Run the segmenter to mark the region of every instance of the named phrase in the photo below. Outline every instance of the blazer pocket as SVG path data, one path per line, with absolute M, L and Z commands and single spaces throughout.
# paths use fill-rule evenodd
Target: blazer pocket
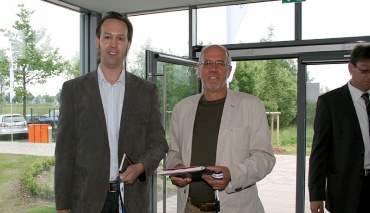
M 237 127 L 235 128 L 231 128 L 232 135 L 232 139 L 233 147 L 234 151 L 239 152 L 244 152 L 248 151 L 249 138 L 248 127 Z

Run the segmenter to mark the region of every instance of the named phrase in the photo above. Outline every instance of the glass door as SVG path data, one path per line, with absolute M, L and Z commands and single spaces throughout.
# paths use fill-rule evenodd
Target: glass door
M 348 63 L 342 63 L 340 64 L 323 64 L 307 65 L 306 68 L 307 72 L 307 76 L 309 83 L 307 83 L 306 111 L 306 167 L 305 190 L 305 212 L 310 212 L 309 209 L 310 204 L 309 200 L 308 181 L 309 155 L 310 156 L 313 139 L 314 132 L 313 127 L 316 110 L 317 100 L 318 96 L 337 88 L 341 87 L 347 83 L 351 77 L 348 70 Z
M 170 140 L 170 121 L 173 107 L 180 101 L 185 98 L 192 95 L 197 94 L 201 91 L 201 84 L 199 79 L 196 75 L 196 71 L 197 61 L 166 54 L 146 50 L 146 78 L 150 81 L 154 82 L 157 86 L 159 91 L 161 112 L 162 112 L 162 123 L 166 133 L 166 139 L 169 144 Z M 164 176 L 160 176 L 155 173 L 152 179 L 151 197 L 152 205 L 152 212 L 165 213 L 177 213 L 177 188 Z M 160 171 L 165 167 L 163 159 L 159 166 L 158 171 Z
M 318 96 L 344 85 L 349 81 L 351 77 L 348 68 L 348 64 L 350 53 L 349 51 L 340 51 L 329 53 L 324 54 L 311 54 L 300 58 L 300 72 L 302 76 L 304 73 L 306 81 L 305 88 L 301 88 L 302 95 L 300 96 L 301 102 L 305 101 L 304 117 L 304 121 L 299 122 L 300 126 L 305 128 L 304 129 L 303 139 L 299 133 L 300 143 L 300 150 L 303 156 L 304 152 L 304 160 L 297 166 L 298 174 L 305 174 L 300 176 L 304 178 L 304 183 L 301 178 L 299 186 L 305 187 L 302 194 L 301 192 L 302 197 L 304 194 L 304 199 L 299 201 L 303 206 L 306 213 L 310 212 L 310 208 L 308 184 L 308 176 L 309 162 L 314 134 L 313 125 L 316 112 L 316 108 Z M 303 94 L 303 89 L 305 90 Z

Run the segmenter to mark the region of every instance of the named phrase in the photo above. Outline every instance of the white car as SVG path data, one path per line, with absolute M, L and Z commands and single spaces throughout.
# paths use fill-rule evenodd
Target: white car
M 1 115 L 0 116 L 0 136 L 10 136 L 11 134 L 28 137 L 28 126 L 26 121 L 22 114 L 3 114 Z

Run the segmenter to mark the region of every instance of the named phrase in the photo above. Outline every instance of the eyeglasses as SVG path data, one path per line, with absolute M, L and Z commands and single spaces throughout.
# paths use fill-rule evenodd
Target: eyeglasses
M 203 65 L 205 67 L 211 67 L 214 63 L 217 68 L 221 68 L 226 66 L 230 66 L 230 64 L 226 62 L 222 61 L 213 61 L 207 60 L 209 61 L 200 62 L 199 65 Z
M 358 65 L 354 64 L 355 67 L 359 70 L 360 70 L 361 74 L 366 74 L 370 73 L 370 68 L 369 67 L 367 68 L 360 68 L 356 66 Z

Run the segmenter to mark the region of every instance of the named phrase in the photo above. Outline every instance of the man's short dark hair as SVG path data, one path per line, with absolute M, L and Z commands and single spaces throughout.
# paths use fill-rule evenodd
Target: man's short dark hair
M 96 37 L 99 38 L 100 38 L 101 32 L 101 27 L 105 20 L 110 19 L 116 19 L 125 22 L 128 28 L 128 33 L 127 38 L 130 43 L 132 41 L 133 33 L 133 28 L 132 24 L 128 18 L 128 17 L 119 13 L 112 11 L 109 12 L 107 12 L 105 16 L 102 18 L 98 24 L 98 26 L 96 29 Z
M 353 48 L 350 59 L 350 62 L 355 65 L 360 61 L 369 61 L 370 59 L 370 44 L 358 44 Z

